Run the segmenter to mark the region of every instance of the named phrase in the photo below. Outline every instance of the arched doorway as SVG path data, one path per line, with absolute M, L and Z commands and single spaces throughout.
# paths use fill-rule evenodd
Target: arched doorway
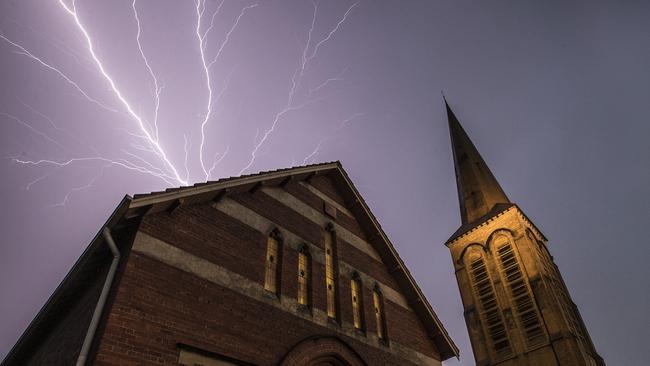
M 332 337 L 313 337 L 300 342 L 289 351 L 280 363 L 279 366 L 366 366 L 366 364 L 356 352 L 348 345 L 339 339 Z

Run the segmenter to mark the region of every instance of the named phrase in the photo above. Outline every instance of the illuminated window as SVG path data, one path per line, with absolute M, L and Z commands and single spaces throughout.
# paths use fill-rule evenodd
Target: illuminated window
M 474 293 L 479 310 L 479 315 L 482 319 L 488 338 L 492 344 L 494 351 L 498 357 L 506 356 L 511 354 L 511 347 L 504 321 L 497 300 L 492 281 L 481 250 L 473 247 L 466 257 L 467 268 Z
M 386 339 L 386 327 L 384 310 L 383 301 L 383 297 L 380 289 L 378 285 L 376 285 L 373 291 L 373 304 L 375 316 L 376 324 L 376 329 L 377 335 L 379 339 L 385 341 Z
M 298 294 L 297 299 L 299 305 L 308 306 L 310 305 L 310 292 L 311 270 L 311 265 L 310 258 L 307 246 L 303 245 L 298 255 Z
M 265 279 L 264 288 L 268 291 L 278 295 L 278 288 L 280 272 L 280 268 L 281 238 L 279 232 L 275 228 L 269 235 L 267 239 L 267 249 L 265 269 Z
M 353 315 L 353 323 L 355 329 L 364 330 L 363 308 L 362 287 L 361 281 L 359 276 L 356 271 L 353 275 L 351 282 L 351 295 Z
M 529 346 L 534 346 L 544 342 L 546 338 L 535 303 L 530 291 L 529 286 L 520 266 L 518 256 L 510 242 L 506 237 L 502 236 L 495 239 L 496 253 L 501 270 L 501 274 L 506 286 L 505 287 L 510 294 L 514 309 L 525 338 Z
M 327 314 L 329 318 L 337 319 L 337 281 L 337 267 L 336 248 L 335 244 L 336 238 L 336 234 L 333 229 L 332 225 L 328 225 L 328 231 L 325 237 L 325 254 L 326 276 L 327 302 Z

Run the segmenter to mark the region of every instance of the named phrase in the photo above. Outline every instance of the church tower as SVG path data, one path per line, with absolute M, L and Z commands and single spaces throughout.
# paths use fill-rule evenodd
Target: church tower
M 450 250 L 464 308 L 464 314 L 477 366 L 507 365 L 554 366 L 605 366 L 604 361 L 597 353 L 578 311 L 547 248 L 547 239 L 517 205 L 510 201 L 452 111 L 445 101 L 450 131 L 462 225 L 445 244 Z

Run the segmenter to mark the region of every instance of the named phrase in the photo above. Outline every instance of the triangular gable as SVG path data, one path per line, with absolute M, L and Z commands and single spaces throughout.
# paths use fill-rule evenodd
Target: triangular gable
M 355 217 L 366 233 L 366 240 L 392 274 L 408 304 L 430 332 L 430 336 L 440 351 L 443 360 L 458 355 L 458 349 L 428 302 L 387 236 L 339 162 L 332 162 L 266 172 L 199 184 L 194 186 L 166 190 L 168 191 L 135 196 L 124 218 L 130 219 L 161 211 L 171 211 L 182 205 L 210 201 L 218 201 L 228 194 L 258 190 L 263 187 L 282 187 L 292 181 L 316 181 L 318 176 L 327 176 L 334 186 L 336 193 L 324 187 L 318 190 L 323 194 L 340 195 L 332 198 Z

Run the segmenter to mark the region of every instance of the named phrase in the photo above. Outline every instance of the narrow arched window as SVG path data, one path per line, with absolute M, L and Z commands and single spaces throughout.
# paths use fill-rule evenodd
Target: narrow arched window
M 351 283 L 351 296 L 353 315 L 353 320 L 354 328 L 360 330 L 364 331 L 363 305 L 362 291 L 362 287 L 361 280 L 359 275 L 356 271 L 352 276 Z
M 378 338 L 382 341 L 386 341 L 386 326 L 384 308 L 383 301 L 383 297 L 380 289 L 378 285 L 375 285 L 373 292 L 373 304 L 375 316 L 376 324 L 376 330 Z
M 483 323 L 483 327 L 497 357 L 501 357 L 509 355 L 512 351 L 505 323 L 501 312 L 499 306 L 490 273 L 483 256 L 483 251 L 473 246 L 470 249 L 465 258 L 466 266 L 479 312 L 479 315 Z
M 338 272 L 337 267 L 336 244 L 336 234 L 331 223 L 327 228 L 327 232 L 325 236 L 325 254 L 326 276 L 327 304 L 327 314 L 329 318 L 338 319 L 337 309 L 338 311 L 337 294 L 338 289 L 337 282 L 337 274 Z
M 310 293 L 311 271 L 311 259 L 306 245 L 303 245 L 301 249 L 298 254 L 298 297 L 297 295 L 298 304 L 304 306 L 310 306 Z
M 278 294 L 280 276 L 281 254 L 281 237 L 278 230 L 274 229 L 267 237 L 267 249 L 265 265 L 265 276 L 264 289 L 272 293 Z
M 544 342 L 546 338 L 539 314 L 528 283 L 527 278 L 521 267 L 518 255 L 510 240 L 505 236 L 499 236 L 494 239 L 494 251 L 498 260 L 501 274 L 507 290 L 521 329 L 528 345 L 532 347 Z

